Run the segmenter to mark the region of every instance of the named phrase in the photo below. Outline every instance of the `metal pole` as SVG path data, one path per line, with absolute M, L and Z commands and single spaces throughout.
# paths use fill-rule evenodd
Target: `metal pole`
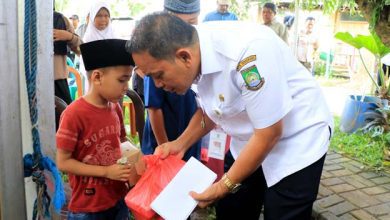
M 1 214 L 0 219 L 9 219 L 27 219 L 26 212 L 23 167 L 22 140 L 20 105 L 19 77 L 20 71 L 19 66 L 18 39 L 21 35 L 18 34 L 18 1 L 0 1 L 0 49 L 0 65 L 2 69 L 0 72 L 0 161 L 0 204 Z

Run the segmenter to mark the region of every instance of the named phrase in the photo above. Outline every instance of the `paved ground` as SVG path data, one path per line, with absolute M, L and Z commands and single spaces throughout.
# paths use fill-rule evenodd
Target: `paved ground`
M 313 209 L 313 217 L 316 219 L 352 219 L 366 220 L 371 219 L 390 220 L 390 174 L 385 172 L 374 172 L 365 169 L 364 165 L 354 160 L 344 157 L 336 152 L 329 152 L 326 159 L 317 201 L 315 203 Z
M 331 220 L 336 219 L 352 219 L 366 220 L 371 219 L 390 220 L 390 173 L 382 172 L 374 172 L 365 169 L 364 165 L 354 160 L 344 157 L 336 152 L 329 152 L 326 159 L 317 201 L 315 203 L 313 209 L 313 217 L 316 219 L 327 219 Z M 348 89 L 341 87 L 323 87 L 324 93 L 331 111 L 335 115 L 341 116 L 346 97 L 352 93 Z

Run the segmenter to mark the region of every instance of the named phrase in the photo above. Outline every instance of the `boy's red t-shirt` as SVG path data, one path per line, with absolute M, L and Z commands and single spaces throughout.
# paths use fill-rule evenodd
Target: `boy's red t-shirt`
M 116 163 L 117 159 L 121 158 L 120 147 L 120 138 L 125 136 L 122 111 L 119 104 L 110 103 L 110 106 L 104 109 L 96 107 L 86 102 L 83 98 L 79 98 L 67 107 L 61 116 L 60 124 L 56 136 L 57 148 L 72 152 L 72 157 L 77 160 L 87 164 L 103 166 L 108 166 Z M 104 178 L 87 176 L 78 176 L 69 173 L 69 180 L 72 190 L 72 194 L 68 209 L 73 212 L 96 212 L 105 210 L 115 206 L 116 203 L 125 196 L 127 192 L 127 188 L 124 182 Z

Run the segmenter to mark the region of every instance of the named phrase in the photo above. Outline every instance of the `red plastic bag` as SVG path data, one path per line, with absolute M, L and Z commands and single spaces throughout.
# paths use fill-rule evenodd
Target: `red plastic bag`
M 160 159 L 158 155 L 145 155 L 142 159 L 145 163 L 147 167 L 145 172 L 135 186 L 130 191 L 125 197 L 125 201 L 127 205 L 132 212 L 134 216 L 137 220 L 144 220 L 151 219 L 157 214 L 151 209 L 150 205 L 152 202 L 185 164 L 185 162 L 173 156 L 168 156 L 165 160 Z

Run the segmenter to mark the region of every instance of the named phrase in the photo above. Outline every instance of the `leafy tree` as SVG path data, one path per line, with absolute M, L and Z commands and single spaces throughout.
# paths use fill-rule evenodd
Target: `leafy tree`
M 375 31 L 381 40 L 386 46 L 390 46 L 390 0 L 298 0 L 299 4 L 302 9 L 312 9 L 320 6 L 325 13 L 333 13 L 341 9 L 348 9 L 351 13 L 355 13 L 357 9 L 362 13 L 366 20 L 370 22 L 370 29 Z M 244 19 L 248 17 L 247 8 L 248 10 L 250 2 L 256 2 L 262 5 L 264 2 L 273 2 L 269 0 L 232 0 L 231 10 L 237 14 L 240 19 Z
M 146 5 L 138 2 L 134 2 L 130 1 L 129 0 L 128 5 L 130 13 L 130 16 L 134 17 L 141 13 L 146 7 Z
M 56 11 L 61 12 L 65 10 L 69 5 L 69 0 L 62 0 L 60 1 L 56 0 L 54 6 L 55 4 L 55 9 Z
M 355 11 L 357 6 L 357 8 L 370 23 L 370 29 L 375 31 L 381 40 L 386 46 L 390 46 L 390 0 L 328 0 L 324 1 L 316 0 L 300 0 L 302 3 L 302 5 L 307 5 L 310 9 L 316 5 L 320 5 L 322 1 L 323 3 L 322 7 L 325 13 L 332 13 L 340 9 L 349 9 L 353 14 Z
M 249 16 L 248 12 L 250 7 L 250 2 L 252 1 L 246 0 L 242 1 L 238 0 L 232 0 L 231 3 L 230 7 L 229 5 L 229 10 L 237 16 L 239 20 L 245 20 L 249 18 Z

